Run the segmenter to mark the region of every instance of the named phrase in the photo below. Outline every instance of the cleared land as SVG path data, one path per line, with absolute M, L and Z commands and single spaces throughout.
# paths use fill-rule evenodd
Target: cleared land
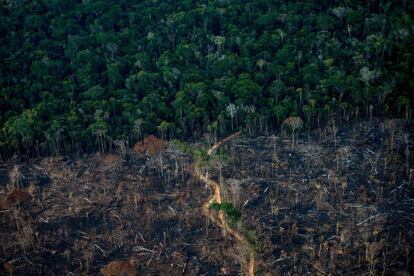
M 289 136 L 284 137 L 280 135 L 251 138 L 242 135 L 219 146 L 224 152 L 212 154 L 205 166 L 211 180 L 221 184 L 221 201 L 230 203 L 243 214 L 240 219 L 232 222 L 226 217 L 234 230 L 244 235 L 255 252 L 255 273 L 329 274 L 357 275 L 386 272 L 394 274 L 413 271 L 414 180 L 413 163 L 413 122 L 391 120 L 384 121 L 374 120 L 354 125 L 316 130 L 308 136 L 303 133 L 293 147 Z M 165 150 L 146 156 L 145 151 L 131 152 L 123 156 L 119 154 L 95 155 L 77 159 L 58 157 L 32 160 L 23 163 L 15 161 L 1 164 L 0 173 L 2 206 L 0 212 L 1 274 L 11 271 L 17 274 L 88 273 L 96 274 L 112 261 L 127 260 L 139 275 L 159 274 L 184 275 L 235 275 L 248 267 L 250 249 L 202 215 L 203 205 L 211 198 L 212 190 L 194 174 L 195 160 L 172 143 L 167 143 Z M 216 154 L 226 155 L 218 164 Z

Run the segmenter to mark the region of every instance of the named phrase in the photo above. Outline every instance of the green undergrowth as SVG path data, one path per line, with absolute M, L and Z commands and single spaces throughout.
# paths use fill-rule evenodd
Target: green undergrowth
M 226 202 L 220 203 L 213 202 L 210 206 L 211 209 L 219 211 L 222 211 L 234 222 L 240 221 L 242 213 L 230 203 Z
M 189 155 L 193 154 L 193 152 L 191 146 L 190 147 L 189 143 L 175 139 L 172 142 L 182 154 Z
M 241 211 L 234 207 L 231 203 L 225 202 L 221 203 L 213 202 L 210 206 L 211 209 L 218 211 L 223 211 L 229 219 L 229 226 L 233 228 L 238 228 L 238 232 L 244 237 L 247 242 L 247 246 L 252 250 L 256 252 L 260 251 L 261 246 L 258 238 L 256 230 L 248 230 L 244 228 L 241 222 L 241 218 L 242 214 Z

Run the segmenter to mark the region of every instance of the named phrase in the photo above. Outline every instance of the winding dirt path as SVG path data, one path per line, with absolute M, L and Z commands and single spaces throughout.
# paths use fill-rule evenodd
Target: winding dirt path
M 204 203 L 202 208 L 203 214 L 207 217 L 220 228 L 224 230 L 236 239 L 238 242 L 243 244 L 250 251 L 249 256 L 249 263 L 248 276 L 254 276 L 255 266 L 255 262 L 254 251 L 248 247 L 248 243 L 249 244 L 245 237 L 229 226 L 226 222 L 224 214 L 221 210 L 218 213 L 218 217 L 212 212 L 210 210 L 209 206 L 214 202 L 218 203 L 222 203 L 221 190 L 220 183 L 214 181 L 209 178 L 208 171 L 206 174 L 202 174 L 201 169 L 199 163 L 196 163 L 195 168 L 195 176 L 212 188 L 213 192 L 209 199 Z M 206 153 L 210 156 L 222 145 L 226 142 L 238 136 L 242 133 L 239 131 L 223 139 L 212 146 Z

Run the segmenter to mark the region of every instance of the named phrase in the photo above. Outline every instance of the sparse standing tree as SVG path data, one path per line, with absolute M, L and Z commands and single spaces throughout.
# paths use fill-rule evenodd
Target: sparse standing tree
M 335 119 L 332 117 L 331 119 L 332 131 L 334 142 L 334 146 L 336 152 L 337 144 L 337 129 Z
M 294 148 L 295 144 L 295 132 L 301 128 L 303 127 L 303 120 L 299 117 L 289 117 L 284 121 L 282 125 L 282 131 L 285 126 L 289 127 L 292 133 L 292 148 Z
M 127 157 L 127 142 L 124 140 L 116 140 L 115 139 L 114 144 L 118 149 L 121 155 L 122 159 L 124 159 L 124 161 Z
M 220 149 L 217 154 L 215 154 L 214 158 L 218 166 L 219 172 L 219 182 L 222 183 L 223 183 L 222 174 L 222 170 L 229 158 L 226 154 L 225 154 L 223 149 Z
M 133 129 L 133 133 L 137 136 L 138 140 L 141 138 L 142 126 L 141 128 L 143 121 L 141 118 L 134 120 Z
M 231 122 L 232 130 L 234 129 L 234 118 L 237 112 L 237 107 L 232 103 L 230 103 L 226 108 L 226 110 L 228 114 L 231 118 Z
M 20 166 L 16 165 L 14 165 L 9 173 L 9 180 L 13 188 L 14 188 L 18 187 L 22 176 L 21 173 Z

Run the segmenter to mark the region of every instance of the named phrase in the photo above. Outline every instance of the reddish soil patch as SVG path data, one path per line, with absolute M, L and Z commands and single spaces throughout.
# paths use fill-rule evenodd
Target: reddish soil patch
M 14 190 L 8 194 L 5 201 L 6 205 L 20 204 L 20 203 L 31 200 L 32 197 L 31 194 L 23 190 L 17 189 Z
M 136 260 L 124 260 L 122 261 L 113 261 L 111 262 L 100 270 L 103 275 L 106 276 L 121 276 L 119 275 L 128 276 L 133 276 L 137 275 L 136 272 L 137 265 L 135 261 Z

